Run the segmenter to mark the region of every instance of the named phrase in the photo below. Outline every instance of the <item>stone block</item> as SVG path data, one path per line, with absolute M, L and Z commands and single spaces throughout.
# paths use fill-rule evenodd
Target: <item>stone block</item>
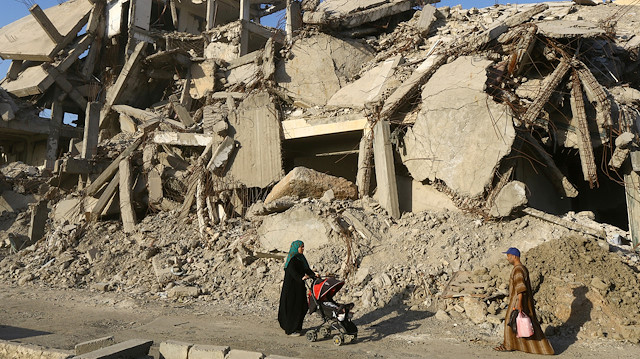
M 188 359 L 190 348 L 194 345 L 190 343 L 181 342 L 177 341 L 165 341 L 160 343 L 159 350 L 159 359 Z
M 227 357 L 227 359 L 261 359 L 265 358 L 264 354 L 259 352 L 255 352 L 240 350 L 235 350 L 235 349 L 230 351 Z
M 38 359 L 69 359 L 74 356 L 71 352 L 46 348 L 41 346 L 29 344 L 24 344 L 8 341 L 0 340 L 0 358 L 7 359 L 31 359 L 29 358 Z
M 132 339 L 127 341 L 106 347 L 76 357 L 73 359 L 136 359 L 148 355 L 150 347 L 153 343 L 153 340 L 136 339 Z
M 75 348 L 75 355 L 81 355 L 87 353 L 113 345 L 115 342 L 113 336 L 105 337 L 83 342 L 76 345 Z
M 229 352 L 230 348 L 227 346 L 200 345 L 199 345 L 194 345 L 189 349 L 188 359 L 225 359 L 227 353 Z
M 168 292 L 168 297 L 171 298 L 192 298 L 196 297 L 200 294 L 200 290 L 198 287 L 194 287 L 176 286 L 177 287 L 172 287 Z

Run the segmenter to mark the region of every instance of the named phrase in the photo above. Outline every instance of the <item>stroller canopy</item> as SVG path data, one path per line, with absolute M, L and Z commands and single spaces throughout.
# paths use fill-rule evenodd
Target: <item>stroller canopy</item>
M 330 300 L 344 285 L 344 281 L 331 277 L 326 278 L 319 278 L 314 281 L 313 289 L 312 291 L 315 299 L 321 301 Z

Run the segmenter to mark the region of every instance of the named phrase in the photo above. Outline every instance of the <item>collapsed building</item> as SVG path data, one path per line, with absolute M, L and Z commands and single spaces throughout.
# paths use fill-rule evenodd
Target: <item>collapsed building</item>
M 242 215 L 291 169 L 303 166 L 355 182 L 358 190 L 344 195 L 353 198 L 374 195 L 394 219 L 444 195 L 457 207 L 502 218 L 524 204 L 541 215 L 590 210 L 602 221 L 630 228 L 634 244 L 638 239 L 638 150 L 639 102 L 637 7 L 630 5 L 583 6 L 568 2 L 464 10 L 459 7 L 437 9 L 423 1 L 238 1 L 70 0 L 44 11 L 34 5 L 30 15 L 0 29 L 0 57 L 13 60 L 2 85 L 2 149 L 4 162 L 21 161 L 50 171 L 60 188 L 81 190 L 93 217 L 121 212 L 126 231 L 134 231 L 136 219 L 149 210 L 168 210 L 178 207 L 185 216 L 195 202 L 203 228 L 227 215 Z M 259 19 L 285 9 L 286 31 L 261 25 Z M 115 137 L 121 146 L 98 146 Z M 38 117 L 41 109 L 50 109 L 50 118 Z
M 411 288 L 414 299 L 426 304 L 435 293 L 447 298 L 445 319 L 463 312 L 477 324 L 490 319 L 499 324 L 506 280 L 482 263 L 489 249 L 509 244 L 496 234 L 502 218 L 527 235 L 547 231 L 543 221 L 636 250 L 639 236 L 640 24 L 637 5 L 583 1 L 497 6 L 487 8 L 435 7 L 428 1 L 388 0 L 335 1 L 125 0 L 69 0 L 47 10 L 32 6 L 30 15 L 0 29 L 0 57 L 13 61 L 0 90 L 0 230 L 0 238 L 17 254 L 0 260 L 0 278 L 25 285 L 33 280 L 91 289 L 124 288 L 135 295 L 149 292 L 178 297 L 239 298 L 277 298 L 280 262 L 293 235 L 309 237 L 308 251 L 319 250 L 330 238 L 344 240 L 346 250 L 330 249 L 319 255 L 326 270 L 346 273 L 356 288 L 346 292 L 364 307 L 384 306 Z M 564 256 L 588 256 L 579 266 L 599 301 L 617 304 L 617 310 L 602 319 L 601 328 L 616 327 L 624 339 L 640 341 L 637 277 L 637 254 L 625 253 L 627 263 L 615 262 L 606 242 L 563 238 L 562 247 L 526 245 L 532 255 L 557 267 L 566 265 Z M 373 249 L 385 247 L 392 231 L 402 245 L 433 259 L 433 264 L 411 268 L 398 267 Z M 548 275 L 540 289 L 541 312 L 547 323 L 563 323 L 569 315 L 557 309 L 554 293 L 569 285 Z M 263 26 L 260 19 L 284 11 L 286 15 L 278 28 Z M 256 289 L 241 286 L 253 277 L 270 279 Z M 487 222 L 461 216 L 453 210 L 469 212 Z M 236 266 L 251 272 L 238 280 Z M 577 212 L 588 213 L 589 221 L 570 215 Z

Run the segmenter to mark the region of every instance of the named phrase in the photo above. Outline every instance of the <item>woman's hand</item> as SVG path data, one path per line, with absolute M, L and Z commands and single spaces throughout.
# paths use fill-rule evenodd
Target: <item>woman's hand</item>
M 306 273 L 302 278 L 302 280 L 310 279 L 309 278 L 309 277 Z

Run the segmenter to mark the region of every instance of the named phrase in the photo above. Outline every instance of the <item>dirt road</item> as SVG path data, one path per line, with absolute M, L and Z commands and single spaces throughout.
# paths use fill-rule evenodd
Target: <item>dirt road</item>
M 79 342 L 111 335 L 118 341 L 134 338 L 148 338 L 157 342 L 151 350 L 157 352 L 157 343 L 166 340 L 178 340 L 201 344 L 227 345 L 233 348 L 286 356 L 312 358 L 446 358 L 487 358 L 491 357 L 522 358 L 531 356 L 520 353 L 495 353 L 490 346 L 500 341 L 500 337 L 477 337 L 472 325 L 461 323 L 440 323 L 430 313 L 414 311 L 399 307 L 375 311 L 354 319 L 360 330 L 359 343 L 335 347 L 330 340 L 312 343 L 302 337 L 292 338 L 284 335 L 277 324 L 275 308 L 259 305 L 249 308 L 243 308 L 205 302 L 189 303 L 176 303 L 161 299 L 143 300 L 131 298 L 121 293 L 102 293 L 74 290 L 56 290 L 34 287 L 1 287 L 0 339 L 10 340 L 70 350 Z M 612 341 L 578 341 L 574 339 L 552 337 L 552 344 L 563 357 L 600 358 L 636 358 L 640 356 L 640 346 Z M 313 317 L 304 326 L 317 324 L 318 319 Z

